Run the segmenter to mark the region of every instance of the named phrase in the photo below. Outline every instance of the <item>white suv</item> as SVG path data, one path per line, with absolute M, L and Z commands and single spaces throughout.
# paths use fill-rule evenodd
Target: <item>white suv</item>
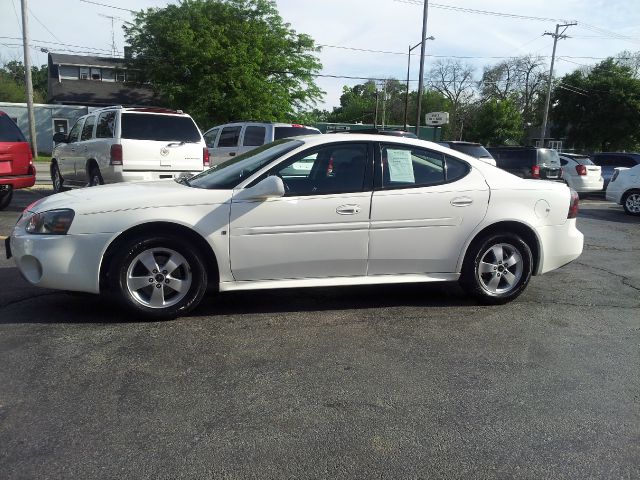
M 67 187 L 84 187 L 109 183 L 156 180 L 194 174 L 209 166 L 209 154 L 199 129 L 191 117 L 183 112 L 157 108 L 125 108 L 117 106 L 95 110 L 77 120 L 67 136 L 57 133 L 54 137 L 55 147 L 53 151 L 50 169 L 54 189 L 57 193 Z
M 211 164 L 216 165 L 237 155 L 245 153 L 265 144 L 284 138 L 321 134 L 317 128 L 296 124 L 275 123 L 267 122 L 235 122 L 214 127 L 205 132 L 204 138 L 211 157 Z

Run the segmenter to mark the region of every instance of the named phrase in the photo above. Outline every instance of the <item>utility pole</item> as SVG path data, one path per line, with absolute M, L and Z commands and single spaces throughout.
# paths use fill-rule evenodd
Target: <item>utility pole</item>
M 408 115 L 409 93 L 410 71 L 411 57 L 411 53 L 414 49 L 423 44 L 423 42 L 419 42 L 419 43 L 412 47 L 410 46 L 408 50 L 408 62 L 406 84 L 406 95 L 405 99 L 404 122 L 404 130 L 406 131 L 408 127 Z M 431 36 L 425 40 L 435 40 L 435 37 Z
M 37 146 L 33 97 L 33 90 L 31 66 L 29 51 L 28 20 L 28 9 L 27 0 L 21 0 L 22 16 L 22 25 L 23 41 L 24 57 L 25 79 L 29 127 L 31 146 L 33 155 L 36 156 L 38 151 Z
M 551 91 L 553 79 L 553 73 L 555 58 L 557 43 L 558 39 L 565 39 L 569 37 L 563 33 L 571 26 L 577 25 L 577 22 L 573 22 L 566 24 L 557 24 L 556 26 L 555 33 L 545 32 L 544 35 L 551 35 L 554 39 L 553 49 L 549 74 L 548 83 L 547 94 L 543 119 L 543 123 L 541 129 L 541 144 L 540 146 L 544 148 L 545 144 L 545 140 L 550 104 Z M 559 31 L 563 26 L 564 28 L 561 33 Z
M 421 53 L 419 84 L 418 92 L 417 113 L 415 133 L 419 137 L 419 132 L 421 116 L 422 99 L 424 87 L 424 70 L 425 54 L 427 31 L 428 7 L 428 0 L 424 0 L 423 21 Z
M 382 130 L 384 130 L 385 126 L 386 105 L 386 94 L 387 80 L 385 79 L 383 83 L 382 105 L 382 120 L 381 124 L 382 126 Z

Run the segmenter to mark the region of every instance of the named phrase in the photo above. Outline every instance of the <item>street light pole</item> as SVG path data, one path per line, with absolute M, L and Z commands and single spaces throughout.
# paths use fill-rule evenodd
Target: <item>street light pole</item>
M 577 22 L 573 22 L 568 24 L 557 24 L 554 34 L 547 32 L 543 34 L 553 36 L 554 40 L 551 62 L 548 80 L 546 101 L 541 132 L 541 147 L 544 148 L 545 144 L 545 140 L 550 104 L 550 100 L 553 77 L 554 64 L 558 39 L 564 39 L 569 37 L 563 33 L 571 26 L 577 25 Z M 564 29 L 559 33 L 560 27 L 564 27 Z
M 422 104 L 422 97 L 424 89 L 424 69 L 427 28 L 428 12 L 428 0 L 424 0 L 423 21 L 421 53 L 420 65 L 419 82 L 418 94 L 417 111 L 415 131 L 415 135 L 419 136 L 420 121 Z
M 411 52 L 420 45 L 424 42 L 420 42 L 412 47 L 410 46 L 408 50 L 408 64 L 406 82 L 406 96 L 405 100 L 404 123 L 404 130 L 406 131 L 408 127 L 408 113 L 409 93 L 410 71 L 411 56 Z
M 34 110 L 33 99 L 33 90 L 31 66 L 29 54 L 28 29 L 28 9 L 27 0 L 21 0 L 22 14 L 22 22 L 24 58 L 25 78 L 27 103 L 29 126 L 30 137 L 32 152 L 35 157 L 37 154 L 37 145 Z

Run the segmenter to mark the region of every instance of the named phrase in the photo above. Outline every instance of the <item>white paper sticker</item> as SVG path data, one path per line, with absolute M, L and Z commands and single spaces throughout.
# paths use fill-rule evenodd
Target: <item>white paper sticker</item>
M 386 149 L 390 179 L 391 182 L 396 182 L 415 183 L 411 152 L 410 150 L 402 150 Z

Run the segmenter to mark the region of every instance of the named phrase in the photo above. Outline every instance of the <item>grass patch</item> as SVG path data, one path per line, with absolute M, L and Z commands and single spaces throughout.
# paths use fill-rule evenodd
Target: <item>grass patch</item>
M 49 156 L 47 156 L 39 155 L 32 160 L 35 162 L 44 162 L 48 163 L 51 161 L 51 157 Z

